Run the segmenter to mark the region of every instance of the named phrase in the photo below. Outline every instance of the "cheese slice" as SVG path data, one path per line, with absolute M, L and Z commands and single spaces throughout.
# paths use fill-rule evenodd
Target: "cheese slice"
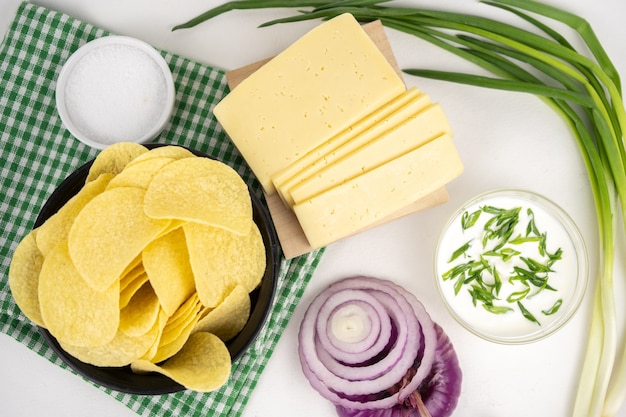
M 306 180 L 325 167 L 346 156 L 365 144 L 397 126 L 403 123 L 413 115 L 431 104 L 430 98 L 424 94 L 419 94 L 414 96 L 408 101 L 393 111 L 392 113 L 366 128 L 361 129 L 354 134 L 342 139 L 343 143 L 333 147 L 322 146 L 318 152 L 320 156 L 287 180 L 280 184 L 275 183 L 278 192 L 283 200 L 289 206 L 295 204 L 291 194 L 291 189 Z
M 351 14 L 342 14 L 314 28 L 234 88 L 214 109 L 215 116 L 247 162 L 268 194 L 275 192 L 271 176 L 299 158 L 391 100 L 406 90 L 404 82 Z
M 430 102 L 427 96 L 421 93 L 417 87 L 412 87 L 404 92 L 354 124 L 298 159 L 272 176 L 272 181 L 277 190 L 286 186 L 286 183 L 291 182 L 297 175 L 322 158 L 332 153 L 335 149 L 371 128 L 378 123 L 386 119 L 399 109 L 418 98 Z M 308 174 L 300 174 L 305 176 Z
M 407 205 L 443 186 L 463 172 L 463 166 L 449 133 L 444 135 L 390 162 L 317 195 L 294 206 L 294 211 L 312 248 L 318 248 L 353 234 Z
M 296 204 L 308 199 L 326 190 L 369 171 L 398 157 L 440 136 L 444 133 L 451 133 L 451 129 L 443 110 L 438 104 L 432 104 L 424 109 L 420 110 L 408 117 L 399 124 L 355 150 L 351 150 L 338 159 L 334 161 L 290 189 L 289 193 L 292 201 Z

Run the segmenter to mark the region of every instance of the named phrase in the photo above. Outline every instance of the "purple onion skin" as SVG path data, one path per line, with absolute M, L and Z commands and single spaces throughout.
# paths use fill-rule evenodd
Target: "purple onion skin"
M 418 394 L 432 417 L 450 417 L 457 406 L 461 391 L 462 373 L 456 353 L 452 344 L 447 335 L 439 325 L 435 324 L 435 328 L 437 335 L 437 344 L 435 358 L 431 372 L 417 390 Z M 336 409 L 339 417 L 423 417 L 418 410 L 414 402 L 415 396 L 411 395 L 404 402 L 388 409 L 355 410 L 337 406 Z

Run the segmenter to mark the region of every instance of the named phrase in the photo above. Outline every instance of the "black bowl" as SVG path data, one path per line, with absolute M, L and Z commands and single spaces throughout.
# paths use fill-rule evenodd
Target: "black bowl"
M 280 262 L 280 249 L 274 225 L 264 203 L 251 190 L 250 194 L 252 202 L 254 220 L 260 230 L 266 250 L 267 263 L 265 272 L 260 286 L 251 293 L 251 315 L 246 325 L 238 335 L 226 343 L 233 362 L 243 354 L 258 334 L 264 323 L 272 304 Z M 141 375 L 133 373 L 129 367 L 98 367 L 81 361 L 65 352 L 56 339 L 45 328 L 39 328 L 40 333 L 55 352 L 66 364 L 80 375 L 97 384 L 114 390 L 133 394 L 156 395 L 182 391 L 184 387 L 165 376 L 155 373 Z M 52 194 L 42 208 L 35 222 L 35 227 L 39 226 L 55 213 L 83 187 L 93 160 L 79 168 L 64 180 Z M 196 150 L 188 149 L 198 156 L 211 157 Z M 146 147 L 151 148 L 164 145 L 154 144 L 147 144 Z

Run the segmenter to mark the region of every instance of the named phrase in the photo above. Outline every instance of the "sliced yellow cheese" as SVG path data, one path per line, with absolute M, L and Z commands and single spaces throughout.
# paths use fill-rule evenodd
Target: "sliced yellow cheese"
M 431 104 L 427 108 L 417 112 L 404 120 L 399 124 L 355 150 L 351 151 L 293 187 L 290 191 L 292 201 L 297 204 L 341 183 L 358 176 L 392 160 L 428 142 L 445 133 L 451 133 L 451 128 L 441 107 L 437 104 Z
M 272 175 L 402 93 L 406 88 L 401 78 L 351 14 L 342 14 L 314 28 L 234 88 L 214 109 L 215 116 L 246 160 L 267 193 L 273 193 Z
M 463 166 L 449 133 L 444 135 L 390 162 L 313 197 L 294 206 L 294 211 L 311 246 L 315 248 L 321 247 L 353 234 L 448 183 L 463 172 Z
M 333 149 L 321 149 L 319 157 L 280 185 L 275 184 L 278 192 L 283 200 L 288 206 L 292 206 L 294 202 L 290 191 L 294 186 L 311 177 L 317 172 L 338 160 L 347 156 L 363 145 L 392 129 L 398 125 L 403 123 L 413 115 L 431 104 L 430 98 L 424 94 L 417 94 L 408 101 L 391 113 L 374 124 L 352 136 L 345 139 L 343 143 Z
M 371 128 L 378 123 L 385 120 L 398 110 L 419 97 L 428 101 L 428 96 L 421 94 L 420 90 L 416 87 L 412 87 L 401 94 L 343 131 L 301 157 L 272 176 L 272 181 L 277 190 L 285 186 L 311 165 L 332 152 L 337 148 L 347 142 Z

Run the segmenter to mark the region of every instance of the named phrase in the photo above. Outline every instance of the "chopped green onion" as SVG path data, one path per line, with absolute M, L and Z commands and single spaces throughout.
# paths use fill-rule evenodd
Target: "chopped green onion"
M 451 257 L 450 256 L 449 262 L 451 262 L 458 258 L 460 256 L 466 253 L 468 249 L 469 249 L 471 245 L 471 241 L 469 241 L 454 251 Z
M 534 214 L 533 210 L 529 208 L 527 210 L 527 214 L 529 218 L 529 221 L 526 230 L 526 236 L 534 235 L 535 236 L 539 236 L 541 235 L 535 223 Z
M 508 261 L 512 258 L 516 256 L 521 254 L 521 252 L 513 249 L 509 247 L 507 247 L 497 251 L 492 251 L 494 250 L 484 252 L 482 256 L 496 256 L 501 257 L 503 262 L 507 262 Z M 513 240 L 508 243 L 513 243 Z
M 553 305 L 553 306 L 546 310 L 542 310 L 542 313 L 545 315 L 550 315 L 554 314 L 559 310 L 561 306 L 563 301 L 562 299 L 558 299 Z
M 498 314 L 502 314 L 507 313 L 513 311 L 513 309 L 509 307 L 503 306 L 498 306 L 483 304 L 484 309 L 490 312 L 491 313 Z
M 510 244 L 516 245 L 520 245 L 525 243 L 540 242 L 542 238 L 538 237 L 523 237 L 519 236 L 509 241 Z
M 461 221 L 463 230 L 466 230 L 471 227 L 475 225 L 479 218 L 481 213 L 481 210 L 477 210 L 472 213 L 466 212 L 463 213 Z
M 535 323 L 539 325 L 541 325 L 541 323 L 535 318 L 533 314 L 528 311 L 521 302 L 522 301 L 517 301 L 517 304 L 524 317 L 528 319 L 530 321 Z
M 526 287 L 524 290 L 511 293 L 507 298 L 508 303 L 512 303 L 517 302 L 523 300 L 527 296 L 530 291 L 530 287 Z

